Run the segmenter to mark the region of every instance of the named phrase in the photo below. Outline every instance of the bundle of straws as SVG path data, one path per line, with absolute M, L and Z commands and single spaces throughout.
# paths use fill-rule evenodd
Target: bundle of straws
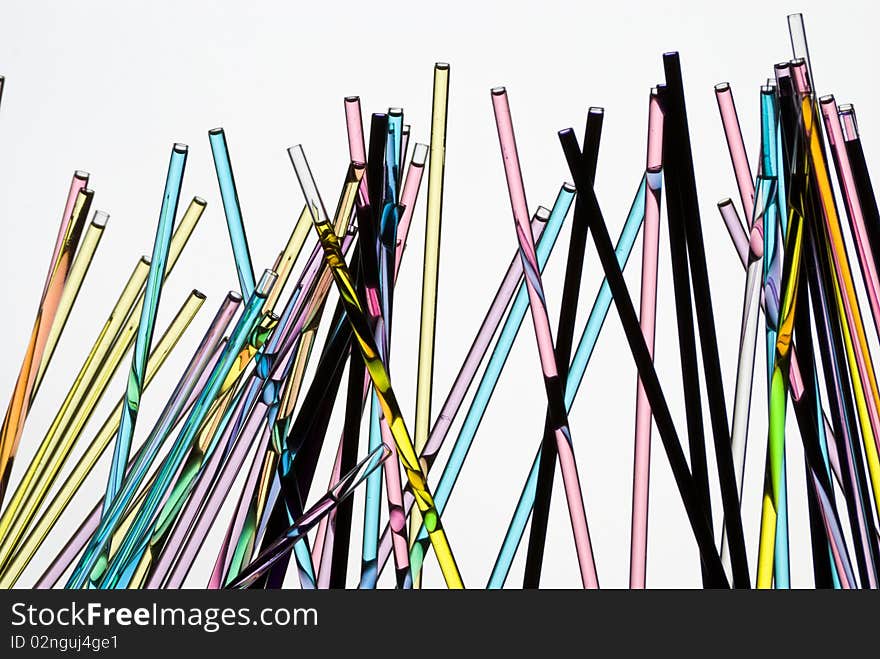
M 803 455 L 815 587 L 877 588 L 880 559 L 880 395 L 869 345 L 880 327 L 880 220 L 853 107 L 816 94 L 802 16 L 788 16 L 793 59 L 776 65 L 760 92 L 760 149 L 753 160 L 746 151 L 730 84 L 717 84 L 715 92 L 739 198 L 717 204 L 745 273 L 735 391 L 725 394 L 679 56 L 663 54 L 665 80 L 649 93 L 646 162 L 620 236 L 614 245 L 593 188 L 604 112 L 591 107 L 581 143 L 571 128 L 557 134 L 573 183 L 563 183 L 551 208 L 530 209 L 521 172 L 508 93 L 503 86 L 490 91 L 518 247 L 438 413 L 433 380 L 450 66 L 434 65 L 430 144 L 411 144 L 401 109 L 372 114 L 365 132 L 359 97 L 343 100 L 350 157 L 330 215 L 301 145 L 287 150 L 306 204 L 273 266 L 255 276 L 225 133 L 211 129 L 209 139 L 238 278 L 188 360 L 171 392 L 149 392 L 166 403 L 143 438 L 135 435 L 143 395 L 206 300 L 193 290 L 163 333 L 154 337 L 164 285 L 205 210 L 207 202 L 195 196 L 180 213 L 180 194 L 189 148 L 178 143 L 172 148 L 152 254 L 138 260 L 20 480 L 10 481 L 26 421 L 107 226 L 108 214 L 93 207 L 88 173 L 74 173 L 34 325 L 4 419 L 0 441 L 0 587 L 13 587 L 39 550 L 55 556 L 35 587 L 102 588 L 279 588 L 292 565 L 301 588 L 348 587 L 349 554 L 361 555 L 359 588 L 374 588 L 391 557 L 398 588 L 418 588 L 432 551 L 448 588 L 465 587 L 441 519 L 526 314 L 530 312 L 546 395 L 545 428 L 486 586 L 503 588 L 528 527 L 523 587 L 539 587 L 556 468 L 558 463 L 583 587 L 598 588 L 599 580 L 568 416 L 613 302 L 638 371 L 632 487 L 630 586 L 645 588 L 651 434 L 655 425 L 697 545 L 704 587 L 790 587 L 786 417 L 793 410 Z M 389 375 L 394 290 L 427 168 L 415 419 L 409 424 Z M 654 364 L 660 228 L 664 185 L 686 428 L 677 428 Z M 746 539 L 740 510 L 749 431 L 767 436 L 760 537 Z M 551 327 L 542 273 L 568 215 L 572 220 L 558 325 Z M 107 482 L 102 495 L 61 548 L 43 542 L 89 478 Z M 575 326 L 587 241 L 591 234 L 604 274 L 579 340 Z M 129 366 L 123 394 L 94 437 L 84 431 L 123 361 Z M 765 338 L 767 428 L 750 419 L 759 333 Z M 703 404 L 715 455 L 723 524 L 713 524 Z M 639 309 L 622 274 L 641 230 L 643 235 Z M 207 541 L 227 500 L 235 503 L 220 546 Z M 324 452 L 335 456 L 326 493 L 312 484 Z M 208 584 L 186 581 L 199 559 L 214 564 Z M 363 487 L 363 529 L 353 529 L 353 492 Z M 343 419 L 340 439 L 327 438 L 334 413 Z M 757 565 L 748 566 L 747 541 L 758 544 Z M 109 475 L 94 468 L 112 446 Z M 430 473 L 443 450 L 443 470 Z

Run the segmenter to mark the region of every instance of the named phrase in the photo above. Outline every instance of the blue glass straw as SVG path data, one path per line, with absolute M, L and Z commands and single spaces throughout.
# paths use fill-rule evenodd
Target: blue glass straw
M 211 147 L 234 257 L 243 299 L 250 299 L 255 287 L 255 279 L 246 235 L 243 223 L 238 196 L 233 175 L 225 134 L 222 128 L 217 128 L 209 131 L 209 139 Z
M 160 213 L 144 295 L 129 375 L 112 460 L 103 507 L 105 513 L 119 490 L 126 471 L 146 373 L 147 359 L 150 351 L 163 282 L 166 272 L 171 239 L 180 196 L 181 187 L 187 156 L 187 145 L 175 144 L 172 150 Z

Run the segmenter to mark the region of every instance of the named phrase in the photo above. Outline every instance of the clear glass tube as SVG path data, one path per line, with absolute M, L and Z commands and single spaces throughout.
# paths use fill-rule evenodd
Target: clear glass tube
M 327 514 L 353 493 L 369 474 L 380 466 L 391 454 L 383 445 L 372 451 L 307 511 L 274 543 L 252 562 L 228 587 L 232 589 L 246 588 L 283 556 L 290 552 L 297 543 Z

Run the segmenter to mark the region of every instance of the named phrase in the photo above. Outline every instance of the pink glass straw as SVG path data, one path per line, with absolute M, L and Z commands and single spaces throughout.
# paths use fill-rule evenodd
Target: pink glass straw
M 598 582 L 586 515 L 563 398 L 562 384 L 558 375 L 552 334 L 530 221 L 506 89 L 501 87 L 492 90 L 491 95 L 511 204 L 528 294 L 538 350 L 550 408 L 560 410 L 554 428 L 559 460 L 583 585 L 587 588 L 598 588 Z
M 642 271 L 641 288 L 640 325 L 648 350 L 653 358 L 655 331 L 660 220 L 660 206 L 662 179 L 662 150 L 663 116 L 656 88 L 651 90 L 649 108 Z M 630 578 L 630 589 L 645 589 L 646 571 L 648 511 L 650 467 L 650 447 L 652 423 L 651 408 L 640 376 L 637 383 L 632 515 Z
M 715 85 L 715 93 L 736 181 L 738 186 L 742 205 L 747 226 L 751 227 L 755 192 L 753 179 L 730 86 L 727 82 Z
M 845 139 L 837 105 L 833 95 L 821 97 L 819 105 L 824 119 L 828 141 L 835 156 L 835 162 L 842 184 L 845 206 L 850 219 L 850 226 L 856 242 L 857 252 L 875 324 L 875 331 L 880 325 L 880 282 L 877 271 L 875 258 L 868 239 L 866 226 L 849 159 L 845 146 Z

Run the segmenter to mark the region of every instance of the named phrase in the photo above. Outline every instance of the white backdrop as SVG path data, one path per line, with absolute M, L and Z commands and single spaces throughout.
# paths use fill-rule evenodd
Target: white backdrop
M 611 233 L 617 235 L 644 167 L 648 90 L 662 79 L 662 52 L 680 50 L 728 409 L 732 406 L 744 274 L 714 205 L 721 197 L 738 197 L 712 90 L 715 82 L 731 81 L 750 154 L 758 147 L 758 90 L 776 62 L 791 57 L 785 14 L 804 11 L 818 90 L 857 105 L 868 160 L 880 152 L 874 121 L 879 95 L 869 72 L 876 55 L 874 11 L 867 3 L 649 2 L 586 3 L 564 2 L 323 3 L 153 2 L 136 7 L 84 0 L 74 3 L 9 3 L 0 21 L 0 71 L 7 79 L 0 115 L 0 219 L 3 229 L 0 397 L 7 402 L 32 325 L 70 176 L 75 168 L 90 171 L 96 207 L 111 213 L 110 225 L 26 428 L 13 479 L 20 477 L 136 259 L 151 250 L 171 145 L 182 141 L 190 146 L 181 204 L 198 194 L 208 200 L 208 210 L 164 292 L 159 317 L 160 332 L 192 287 L 207 293 L 209 300 L 175 354 L 186 360 L 227 289 L 238 287 L 206 132 L 225 127 L 255 269 L 270 267 L 303 203 L 285 148 L 303 142 L 324 197 L 334 199 L 345 171 L 347 153 L 342 97 L 360 94 L 365 113 L 402 106 L 414 141 L 428 142 L 433 62 L 452 63 L 435 374 L 435 414 L 447 392 L 516 245 L 488 90 L 503 83 L 509 91 L 529 203 L 549 206 L 568 174 L 555 131 L 572 125 L 580 136 L 589 105 L 606 107 L 596 187 Z M 526 321 L 443 520 L 468 587 L 484 587 L 542 431 L 545 401 L 530 319 Z M 635 369 L 613 308 L 570 418 L 601 585 L 624 588 L 628 582 Z M 656 431 L 653 442 L 648 577 L 649 587 L 699 586 L 698 554 Z M 412 426 L 425 197 L 422 191 L 395 300 L 393 382 Z M 666 227 L 663 219 L 656 363 L 680 433 L 685 431 Z M 792 427 L 789 458 L 792 584 L 810 587 L 812 580 L 800 439 Z M 547 540 L 543 586 L 577 587 L 579 579 L 561 481 L 558 477 Z M 757 378 L 743 511 L 750 561 L 754 575 L 763 470 L 764 386 Z M 19 583 L 29 586 L 103 491 L 109 452 Z M 169 364 L 145 395 L 135 441 L 143 439 L 181 370 Z M 568 232 L 564 229 L 545 277 L 554 328 L 558 316 Z M 600 268 L 590 240 L 578 321 L 579 335 L 600 280 Z M 186 585 L 204 586 L 228 513 L 228 505 Z M 118 378 L 85 434 L 90 438 L 124 389 Z M 626 278 L 637 300 L 641 244 L 638 240 Z M 329 474 L 329 458 L 322 460 L 312 493 L 321 495 Z M 427 561 L 425 585 L 443 585 L 435 561 Z M 362 498 L 357 496 L 353 536 L 359 544 Z M 520 586 L 522 550 L 507 585 Z M 720 500 L 713 484 L 716 527 L 720 529 Z M 351 552 L 351 575 L 357 572 L 360 551 Z M 431 481 L 436 484 L 445 451 Z

